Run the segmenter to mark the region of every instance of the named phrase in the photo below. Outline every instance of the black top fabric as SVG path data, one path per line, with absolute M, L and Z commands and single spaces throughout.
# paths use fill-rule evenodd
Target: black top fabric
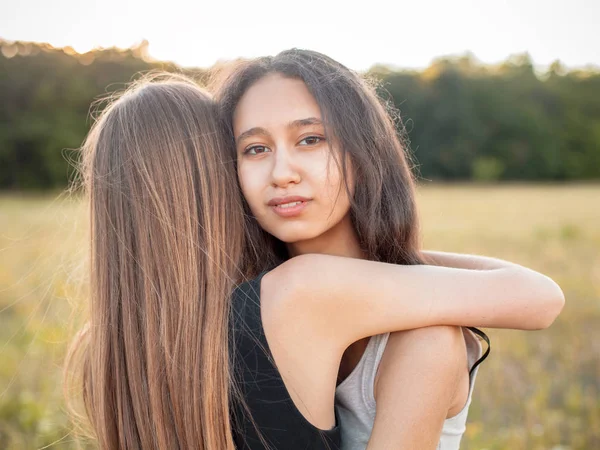
M 308 422 L 295 406 L 274 363 L 263 329 L 260 310 L 260 285 L 263 273 L 255 279 L 244 283 L 237 287 L 233 294 L 230 325 L 231 337 L 231 358 L 234 377 L 247 406 L 247 411 L 233 395 L 232 408 L 233 433 L 237 449 L 242 450 L 251 450 L 268 448 L 289 450 L 300 449 L 339 449 L 341 439 L 339 425 L 330 430 L 320 430 Z M 261 441 L 252 420 L 254 421 L 267 446 Z

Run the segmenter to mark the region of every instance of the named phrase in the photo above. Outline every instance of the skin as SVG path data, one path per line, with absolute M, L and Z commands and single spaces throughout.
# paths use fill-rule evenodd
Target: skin
M 430 255 L 435 264 L 460 267 L 456 269 L 430 266 L 401 266 L 365 261 L 349 216 L 350 202 L 338 170 L 327 142 L 318 105 L 302 81 L 273 74 L 263 78 L 250 87 L 237 105 L 234 120 L 240 185 L 253 214 L 264 229 L 287 244 L 290 255 L 297 256 L 264 276 L 261 287 L 261 311 L 266 337 L 285 384 L 300 412 L 317 427 L 329 430 L 335 423 L 333 403 L 336 384 L 351 372 L 362 354 L 369 336 L 386 332 L 438 325 L 486 326 L 486 321 L 500 327 L 505 321 L 513 328 L 518 320 L 515 312 L 503 309 L 517 304 L 520 314 L 526 308 L 547 307 L 550 303 L 562 306 L 555 286 L 523 268 L 495 260 L 435 253 Z M 369 448 L 387 448 L 391 445 L 409 448 L 435 448 L 444 419 L 461 410 L 467 398 L 468 382 L 464 341 L 457 326 L 446 326 L 399 332 L 391 335 L 373 388 L 379 406 Z M 271 202 L 287 196 L 300 196 L 304 199 L 297 215 L 282 217 Z M 543 302 L 531 303 L 531 290 L 546 289 Z M 486 266 L 487 277 L 468 270 L 477 266 Z M 431 352 L 441 350 L 443 354 L 433 357 Z M 348 179 L 351 196 L 353 183 Z
M 436 449 L 439 440 L 445 418 L 456 416 L 468 399 L 469 387 L 468 367 L 465 343 L 460 327 L 434 327 L 391 333 L 380 366 L 374 389 L 374 396 L 377 403 L 376 416 L 368 448 Z
M 291 254 L 323 253 L 353 257 L 363 257 L 349 216 L 350 202 L 346 190 L 342 188 L 342 177 L 332 157 L 330 148 L 326 140 L 319 107 L 303 82 L 275 75 L 265 76 L 249 89 L 238 104 L 234 116 L 234 131 L 238 155 L 238 173 L 242 191 L 252 211 L 262 228 L 288 245 Z M 309 199 L 303 213 L 297 217 L 281 219 L 268 204 L 271 199 L 287 195 L 299 195 Z

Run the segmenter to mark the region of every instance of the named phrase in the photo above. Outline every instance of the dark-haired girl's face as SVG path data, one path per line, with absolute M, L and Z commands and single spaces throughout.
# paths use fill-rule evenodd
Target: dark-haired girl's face
M 321 251 L 313 245 L 306 243 L 350 237 L 354 234 L 349 216 L 350 202 L 342 176 L 325 136 L 325 131 L 319 106 L 305 85 L 301 80 L 286 78 L 276 73 L 264 77 L 250 87 L 241 98 L 234 112 L 233 125 L 236 142 L 239 179 L 243 194 L 261 227 L 280 240 L 291 245 L 292 252 Z M 351 192 L 354 187 L 348 182 Z

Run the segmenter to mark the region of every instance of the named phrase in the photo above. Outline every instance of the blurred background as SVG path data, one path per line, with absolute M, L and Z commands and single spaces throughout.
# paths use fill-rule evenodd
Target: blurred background
M 351 7 L 349 3 L 307 1 L 290 5 L 272 1 L 208 3 L 171 0 L 157 8 L 140 1 L 84 2 L 25 0 L 3 4 L 0 19 L 0 449 L 68 449 L 78 447 L 63 401 L 62 366 L 69 341 L 86 316 L 86 206 L 78 194 L 65 191 L 74 176 L 78 149 L 91 123 L 90 104 L 150 69 L 184 72 L 203 83 L 209 68 L 223 60 L 271 54 L 293 46 L 318 50 L 381 82 L 380 94 L 400 110 L 419 178 L 419 203 L 425 248 L 496 256 L 528 266 L 553 277 L 564 290 L 568 304 L 550 329 L 533 332 L 486 330 L 492 339 L 492 354 L 480 369 L 462 450 L 526 449 L 577 450 L 600 448 L 600 122 L 600 1 L 576 0 L 560 5 L 522 1 L 387 2 L 374 0 Z

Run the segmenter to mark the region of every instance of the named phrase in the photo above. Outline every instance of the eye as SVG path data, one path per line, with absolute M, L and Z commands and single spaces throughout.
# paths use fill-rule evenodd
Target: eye
M 251 146 L 245 149 L 243 153 L 245 155 L 257 155 L 268 152 L 271 150 L 267 147 L 262 145 L 254 145 L 256 146 Z
M 300 141 L 298 145 L 310 146 L 315 145 L 325 140 L 323 137 L 317 136 L 308 136 Z

